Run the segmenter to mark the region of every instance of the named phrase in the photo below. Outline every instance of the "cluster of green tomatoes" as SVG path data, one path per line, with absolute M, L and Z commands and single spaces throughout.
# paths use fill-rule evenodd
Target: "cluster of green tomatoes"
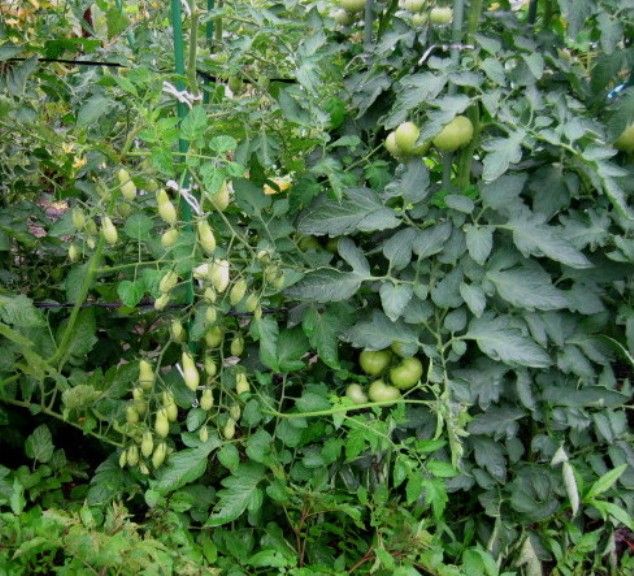
M 359 354 L 359 363 L 363 372 L 376 379 L 368 386 L 367 393 L 360 384 L 350 384 L 346 390 L 346 396 L 355 404 L 359 405 L 367 403 L 368 399 L 373 402 L 395 402 L 400 398 L 402 390 L 407 390 L 418 384 L 423 374 L 423 363 L 417 358 L 413 356 L 401 356 L 401 346 L 396 342 L 391 348 L 376 351 L 364 350 Z
M 469 144 L 473 138 L 474 128 L 470 119 L 465 116 L 459 115 L 452 120 L 430 141 L 419 142 L 420 129 L 414 122 L 408 121 L 401 124 L 393 131 L 389 133 L 385 141 L 385 147 L 392 156 L 399 160 L 421 156 L 427 151 L 432 143 L 440 152 L 453 152 Z
M 453 20 L 453 11 L 451 7 L 445 6 L 436 6 L 426 0 L 399 0 L 399 7 L 407 12 L 411 17 L 412 23 L 416 25 L 422 25 L 429 22 L 434 25 L 441 26 L 450 24 Z M 363 12 L 368 0 L 335 0 L 338 7 L 332 11 L 331 15 L 336 22 L 341 25 L 348 25 L 355 20 L 361 12 Z

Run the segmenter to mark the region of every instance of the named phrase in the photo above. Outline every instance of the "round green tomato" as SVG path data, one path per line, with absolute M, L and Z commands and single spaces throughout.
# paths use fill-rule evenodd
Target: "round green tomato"
M 368 393 L 370 399 L 374 402 L 394 402 L 400 398 L 400 391 L 395 387 L 387 385 L 381 380 L 376 380 L 369 386 Z
M 388 366 L 391 360 L 391 354 L 389 350 L 372 351 L 368 350 L 361 351 L 359 358 L 359 362 L 362 369 L 365 373 L 371 376 L 377 376 L 383 372 Z
M 400 154 L 399 148 L 396 142 L 396 135 L 394 130 L 387 135 L 385 142 L 385 146 L 388 151 L 394 158 L 398 158 Z
M 411 12 L 419 12 L 425 7 L 426 0 L 404 0 L 402 4 L 403 8 Z
M 409 358 L 405 358 L 401 363 L 390 370 L 390 380 L 393 385 L 399 389 L 407 389 L 417 384 L 421 377 L 423 372 L 423 368 L 422 363 L 416 358 L 413 357 Z
M 241 91 L 243 84 L 242 80 L 239 77 L 235 76 L 230 76 L 228 80 L 228 86 L 233 93 L 235 94 Z
M 346 389 L 346 397 L 350 399 L 354 404 L 363 404 L 367 402 L 368 398 L 363 389 L 359 384 L 350 384 Z
M 614 143 L 615 147 L 620 150 L 630 153 L 634 152 L 634 122 L 626 127 Z
M 339 0 L 339 5 L 346 11 L 350 13 L 354 13 L 362 11 L 365 7 L 367 0 Z
M 351 22 L 351 18 L 349 12 L 342 8 L 341 9 L 337 9 L 332 12 L 331 15 L 337 24 L 343 25 L 347 25 Z
M 436 7 L 431 10 L 430 15 L 430 19 L 433 24 L 441 25 L 445 25 L 450 24 L 453 20 L 453 12 L 452 8 L 448 7 Z
M 306 235 L 301 237 L 298 242 L 298 246 L 303 253 L 310 250 L 319 250 L 321 247 L 317 239 L 313 236 Z
M 414 13 L 411 18 L 411 21 L 413 25 L 418 26 L 422 26 L 428 23 L 429 19 L 429 18 L 428 14 L 424 13 Z
M 416 143 L 420 134 L 419 128 L 412 122 L 405 122 L 398 126 L 395 132 L 395 143 L 401 153 L 409 154 L 413 154 L 416 148 Z
M 436 136 L 433 140 L 434 145 L 440 150 L 446 152 L 452 152 L 464 146 L 470 142 L 473 136 L 474 128 L 472 122 L 465 116 L 456 116 L 453 120 L 444 127 Z

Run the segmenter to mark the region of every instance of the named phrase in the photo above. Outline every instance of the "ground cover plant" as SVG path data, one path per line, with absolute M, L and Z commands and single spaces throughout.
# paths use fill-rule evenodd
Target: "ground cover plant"
M 216 574 L 510 576 L 630 575 L 633 567 L 634 453 L 632 442 L 634 190 L 634 4 L 629 0 L 455 1 L 409 0 L 271 1 L 7 0 L 0 13 L 0 574 Z

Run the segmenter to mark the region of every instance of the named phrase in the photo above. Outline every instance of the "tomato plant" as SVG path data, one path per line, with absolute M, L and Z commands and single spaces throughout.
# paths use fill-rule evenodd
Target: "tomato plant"
M 632 165 L 634 8 L 629 0 L 451 1 L 342 0 L 334 2 L 50 1 L 0 7 L 0 418 L 2 453 L 0 464 L 0 567 L 8 573 L 320 574 L 437 575 L 629 574 L 632 567 L 634 492 L 631 410 L 634 345 Z

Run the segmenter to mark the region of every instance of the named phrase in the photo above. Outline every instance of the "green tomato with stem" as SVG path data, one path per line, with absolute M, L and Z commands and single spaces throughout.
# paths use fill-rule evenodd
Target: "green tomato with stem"
M 396 402 L 400 397 L 400 392 L 396 387 L 388 385 L 382 380 L 376 380 L 369 386 L 368 391 L 369 398 L 374 402 Z
M 391 352 L 388 350 L 381 350 L 377 351 L 365 350 L 360 353 L 359 362 L 362 369 L 365 373 L 371 376 L 378 376 L 388 367 L 391 361 Z
M 419 359 L 413 357 L 408 358 L 404 358 L 401 363 L 394 367 L 390 371 L 390 381 L 395 387 L 402 390 L 410 388 L 418 383 L 423 373 L 423 366 Z

